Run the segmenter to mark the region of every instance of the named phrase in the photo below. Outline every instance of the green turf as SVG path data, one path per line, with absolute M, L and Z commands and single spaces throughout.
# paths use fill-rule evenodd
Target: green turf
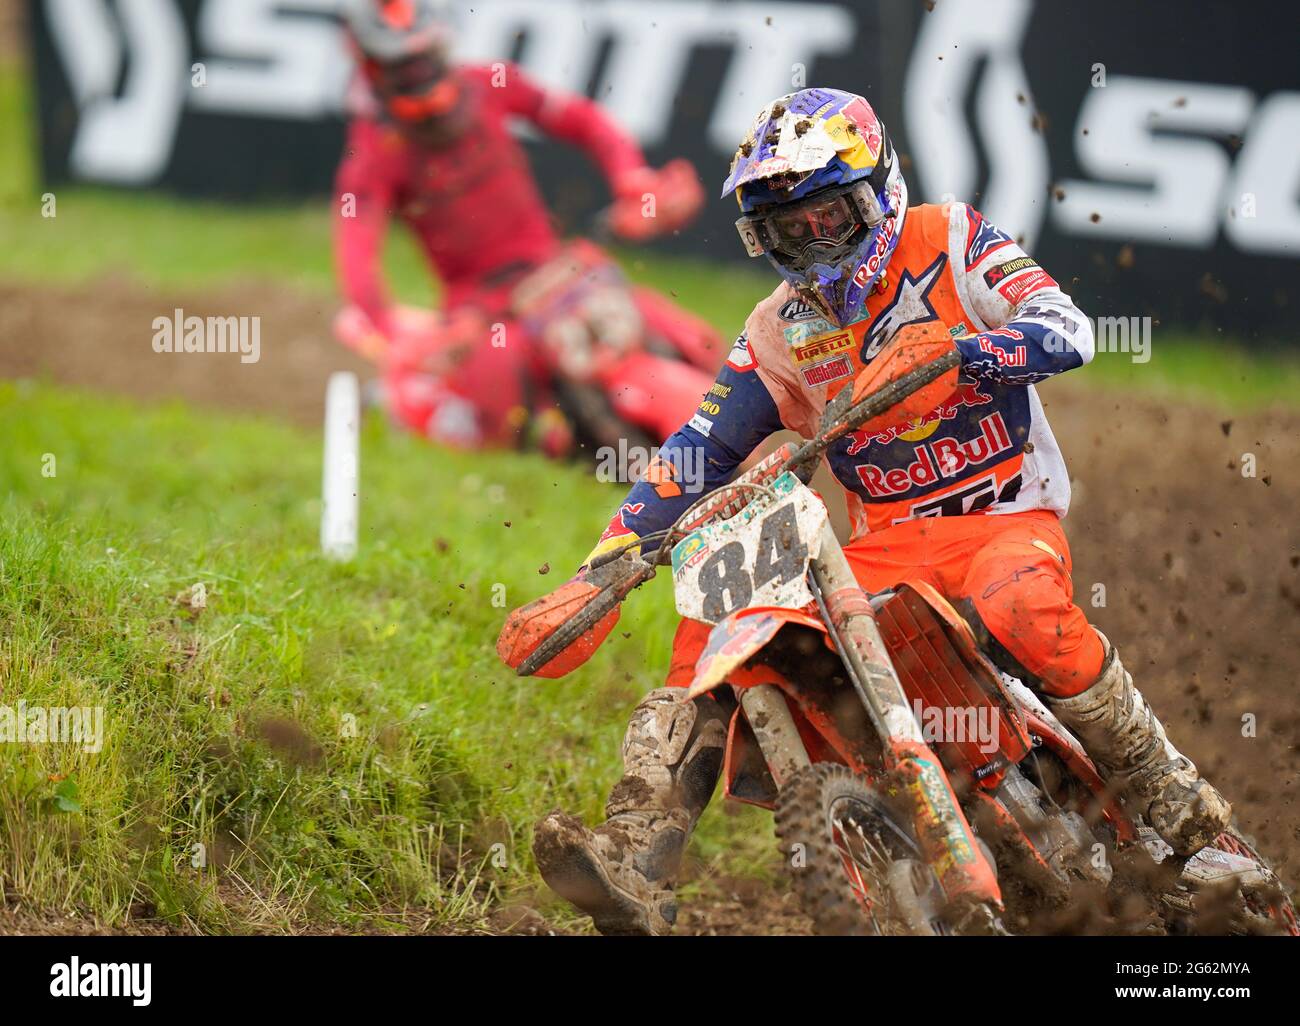
M 66 745 L 0 744 L 0 882 L 6 897 L 47 907 L 82 908 L 113 921 L 148 910 L 209 930 L 274 929 L 314 922 L 365 923 L 380 912 L 430 918 L 438 926 L 472 928 L 497 894 L 536 887 L 527 847 L 532 821 L 557 804 L 594 818 L 619 766 L 617 750 L 628 711 L 663 676 L 674 617 L 665 582 L 648 585 L 628 603 L 619 631 L 586 668 L 562 681 L 518 680 L 501 666 L 492 646 L 506 611 L 561 582 L 582 559 L 619 492 L 575 468 L 546 465 L 529 456 L 442 455 L 371 422 L 364 438 L 362 547 L 355 563 L 336 565 L 318 555 L 319 441 L 277 423 L 198 414 L 178 406 L 150 409 L 24 383 L 0 385 L 0 705 L 104 707 L 107 743 L 97 755 Z M 771 830 L 765 819 L 712 812 L 696 847 L 697 857 L 728 871 L 748 870 L 771 857 Z M 208 847 L 210 869 L 191 867 L 194 843 Z M 195 614 L 187 597 L 201 581 L 207 607 Z

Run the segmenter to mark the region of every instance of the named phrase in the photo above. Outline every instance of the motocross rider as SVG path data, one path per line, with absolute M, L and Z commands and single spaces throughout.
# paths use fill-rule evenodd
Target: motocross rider
M 1195 853 L 1229 825 L 1230 805 L 1172 745 L 1112 646 L 1072 600 L 1071 555 L 1060 522 L 1070 504 L 1069 476 L 1033 384 L 1088 362 L 1094 353 L 1091 326 L 1058 284 L 1012 239 L 964 202 L 908 207 L 906 186 L 890 138 L 864 97 L 829 89 L 806 89 L 774 101 L 759 114 L 733 160 L 723 191 L 739 200 L 739 232 L 751 255 L 764 254 L 784 281 L 751 314 L 701 411 L 665 444 L 662 455 L 671 462 L 702 449 L 707 491 L 727 481 L 756 446 L 782 427 L 812 438 L 829 397 L 864 374 L 870 392 L 914 364 L 907 355 L 959 350 L 960 370 L 950 371 L 952 395 L 927 415 L 901 424 L 885 414 L 835 442 L 826 457 L 847 494 L 853 534 L 844 551 L 861 585 L 871 593 L 912 581 L 928 583 L 964 611 L 998 663 L 1036 689 L 1059 719 L 1078 736 L 1105 776 L 1179 854 Z M 688 685 L 710 628 L 683 619 L 674 640 L 668 686 L 651 693 L 635 710 L 622 748 L 626 772 L 609 797 L 606 823 L 593 830 L 557 811 L 537 826 L 534 846 L 540 870 L 552 888 L 589 913 L 603 932 L 664 933 L 674 920 L 673 878 L 687 838 L 716 785 L 727 730 L 722 708 L 709 695 L 685 704 L 672 689 Z M 697 496 L 668 494 L 644 480 L 634 485 L 589 558 L 668 527 Z M 500 654 L 515 667 L 538 642 L 554 595 L 574 601 L 595 591 L 603 566 L 510 616 L 499 643 Z M 611 614 L 580 648 L 553 661 L 562 672 L 585 658 L 614 623 Z
M 508 316 L 511 290 L 525 275 L 558 255 L 562 249 L 520 143 L 511 132 L 511 122 L 522 118 L 548 136 L 578 146 L 598 165 L 615 196 L 608 223 L 613 233 L 636 241 L 674 230 L 692 219 L 703 202 L 703 190 L 688 162 L 676 160 L 658 171 L 648 168 L 636 142 L 588 99 L 542 88 L 513 65 L 459 66 L 448 63 L 449 33 L 435 0 L 348 0 L 345 27 L 361 71 L 343 159 L 336 176 L 335 257 L 343 294 L 353 307 L 344 313 L 364 324 L 353 346 L 388 367 L 386 387 L 393 416 L 409 428 L 450 445 L 472 448 L 511 440 L 530 411 L 548 409 L 545 380 L 526 336 Z M 431 351 L 430 323 L 391 303 L 381 275 L 382 239 L 394 214 L 414 233 L 431 267 L 442 280 L 445 318 L 436 351 Z M 646 196 L 655 196 L 654 216 L 643 216 Z M 679 310 L 663 316 L 687 318 Z

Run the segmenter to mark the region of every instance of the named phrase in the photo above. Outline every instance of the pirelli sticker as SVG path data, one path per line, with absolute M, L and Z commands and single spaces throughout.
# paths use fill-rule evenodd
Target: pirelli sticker
M 850 354 L 854 348 L 852 332 L 845 330 L 822 335 L 791 347 L 792 356 L 796 365 L 800 370 L 807 385 L 814 387 L 851 376 L 854 370 Z

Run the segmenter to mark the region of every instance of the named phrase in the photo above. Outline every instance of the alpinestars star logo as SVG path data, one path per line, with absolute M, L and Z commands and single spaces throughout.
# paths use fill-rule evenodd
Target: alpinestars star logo
M 937 314 L 928 298 L 946 262 L 946 254 L 941 253 L 933 263 L 915 279 L 906 269 L 901 273 L 898 288 L 893 300 L 876 318 L 867 334 L 861 357 L 863 363 L 870 361 L 898 330 L 907 325 L 937 319 Z
M 990 253 L 1009 245 L 1013 244 L 1014 240 L 1004 232 L 994 226 L 977 211 L 967 206 L 967 215 L 969 240 L 965 254 L 966 270 L 970 273 Z

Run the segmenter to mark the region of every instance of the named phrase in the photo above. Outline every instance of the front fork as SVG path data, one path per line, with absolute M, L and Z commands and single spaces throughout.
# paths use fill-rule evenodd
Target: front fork
M 886 765 L 898 778 L 911 804 L 918 842 L 948 899 L 1002 904 L 995 871 L 967 822 L 946 774 L 926 742 L 881 637 L 870 602 L 856 580 L 830 524 L 823 524 L 819 555 L 812 562 L 812 574 L 829 629 L 884 746 Z
M 1000 906 L 1002 900 L 994 869 L 964 815 L 946 773 L 926 743 L 884 644 L 868 599 L 857 582 L 829 522 L 822 527 L 820 554 L 811 562 L 814 589 L 832 637 L 884 747 L 886 764 L 909 801 L 917 840 L 950 903 Z M 740 699 L 778 785 L 809 761 L 782 692 L 772 685 L 744 689 Z

